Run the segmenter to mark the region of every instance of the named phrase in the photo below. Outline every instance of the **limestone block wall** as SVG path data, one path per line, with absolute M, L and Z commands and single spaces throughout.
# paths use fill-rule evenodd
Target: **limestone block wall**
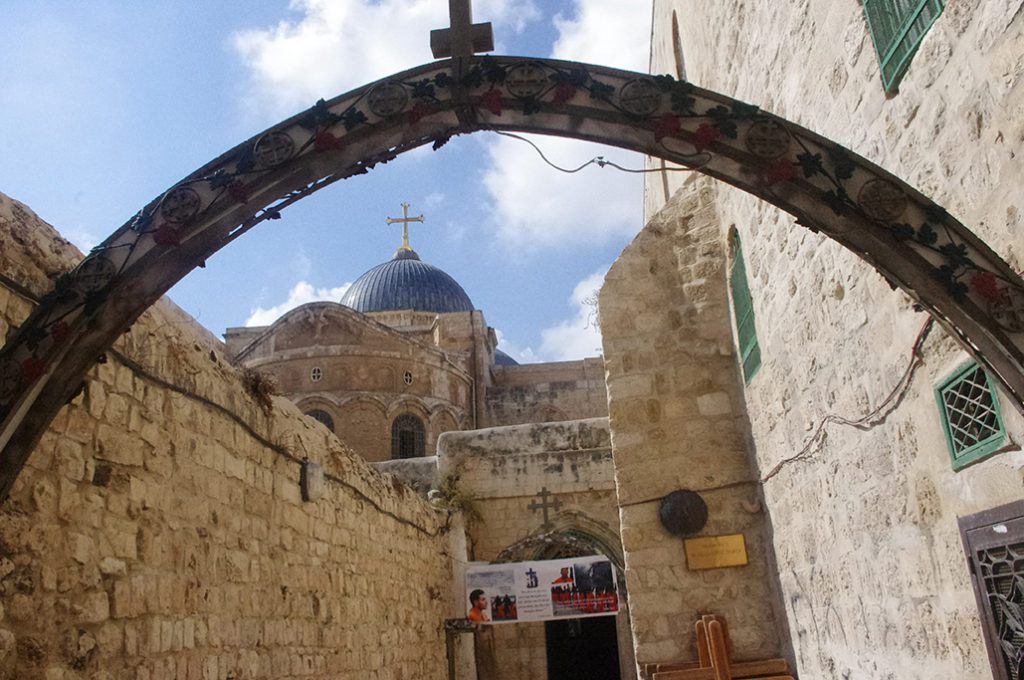
M 452 615 L 451 580 L 453 557 L 443 517 L 409 489 L 378 473 L 283 398 L 261 398 L 227 362 L 219 343 L 168 301 L 161 301 L 142 316 L 89 375 L 80 394 L 58 414 L 0 509 L 0 678 L 7 680 L 194 680 L 316 678 L 397 679 L 447 676 L 443 620 Z M 0 317 L 4 332 L 29 313 L 31 298 L 47 291 L 51 275 L 64 270 L 81 256 L 25 207 L 0 194 L 0 248 L 3 254 Z M 323 466 L 323 497 L 306 502 L 298 485 L 304 458 Z
M 604 380 L 604 362 L 600 356 L 576 361 L 494 366 L 491 373 L 492 379 L 486 390 L 486 426 L 510 425 L 537 422 L 551 422 L 586 418 L 607 417 L 607 396 Z
M 730 333 L 724 252 L 710 179 L 691 181 L 636 237 L 611 267 L 600 294 L 601 326 L 607 370 L 611 435 L 636 658 L 641 663 L 696 659 L 693 624 L 704 612 L 726 617 L 736 659 L 787 655 L 783 616 L 774 585 L 776 578 L 762 496 L 750 448 L 749 429 Z M 682 538 L 669 533 L 658 520 L 659 499 L 677 489 L 698 491 L 708 506 L 709 521 L 697 536 L 744 535 L 748 565 L 695 570 L 688 567 Z
M 1003 451 L 959 472 L 951 468 L 932 388 L 965 359 L 953 342 L 936 329 L 923 344 L 908 390 L 887 401 L 911 360 L 911 350 L 926 319 L 860 260 L 820 236 L 804 231 L 788 217 L 726 186 L 714 188 L 721 244 L 732 225 L 741 234 L 763 365 L 743 393 L 772 524 L 782 590 L 799 670 L 805 678 L 987 678 L 991 673 L 955 519 L 1020 498 L 1023 466 L 1021 417 L 1004 401 L 1002 410 L 1008 435 Z M 950 1 L 924 40 L 896 96 L 886 98 L 860 3 L 706 3 L 693 0 L 656 0 L 652 72 L 672 72 L 671 13 L 676 12 L 690 81 L 757 104 L 829 137 L 903 177 L 960 219 L 1019 269 L 1024 265 L 1019 187 L 1023 178 L 1018 155 L 1024 135 L 1024 23 L 1019 2 Z M 648 211 L 656 210 L 664 200 L 660 179 L 647 187 Z M 867 415 L 868 427 L 844 427 L 829 416 L 855 420 Z M 671 194 L 681 186 L 675 174 L 667 176 Z
M 468 527 L 471 560 L 490 562 L 512 546 L 511 562 L 601 552 L 621 564 L 615 489 L 607 422 L 603 417 L 576 421 L 491 428 L 469 432 L 448 432 L 439 437 L 438 464 L 440 475 L 456 477 L 459 490 L 470 498 L 481 519 Z M 492 626 L 496 679 L 547 678 L 544 623 L 519 623 Z M 622 679 L 635 677 L 627 610 L 616 616 Z M 588 546 L 585 553 L 551 554 L 551 542 L 523 542 L 529 537 L 570 532 Z M 548 507 L 545 527 L 545 510 L 538 505 L 558 501 L 559 508 Z

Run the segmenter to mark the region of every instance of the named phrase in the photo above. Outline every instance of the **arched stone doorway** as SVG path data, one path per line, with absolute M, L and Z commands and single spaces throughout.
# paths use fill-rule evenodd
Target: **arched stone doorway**
M 573 62 L 515 57 L 459 57 L 415 68 L 317 104 L 218 157 L 160 195 L 102 243 L 73 270 L 59 277 L 54 287 L 0 351 L 0 469 L 0 497 L 5 497 L 23 463 L 58 410 L 73 395 L 96 358 L 156 299 L 211 254 L 296 201 L 340 179 L 359 174 L 410 149 L 430 143 L 439 148 L 454 135 L 485 130 L 520 130 L 598 141 L 669 160 L 734 185 L 793 214 L 801 225 L 824 233 L 858 254 L 928 310 L 1005 388 L 1018 408 L 1024 407 L 1024 284 L 1006 263 L 947 212 L 897 178 L 829 140 L 752 106 L 665 76 L 652 76 Z
M 619 615 L 562 619 L 544 622 L 544 645 L 548 680 L 624 680 L 635 678 L 635 664 L 626 592 L 622 546 L 618 536 L 607 526 L 578 511 L 566 511 L 552 518 L 552 530 L 527 536 L 506 548 L 496 556 L 495 563 L 540 560 L 548 560 L 595 555 L 604 555 L 614 565 L 620 608 Z

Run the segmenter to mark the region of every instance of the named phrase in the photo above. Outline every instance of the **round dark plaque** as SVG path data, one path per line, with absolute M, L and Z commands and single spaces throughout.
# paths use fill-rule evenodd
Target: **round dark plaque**
M 698 533 L 705 525 L 708 518 L 708 510 L 704 501 L 698 493 L 690 490 L 681 489 L 672 492 L 663 497 L 660 502 L 658 513 L 660 522 L 670 533 L 678 535 L 688 535 Z

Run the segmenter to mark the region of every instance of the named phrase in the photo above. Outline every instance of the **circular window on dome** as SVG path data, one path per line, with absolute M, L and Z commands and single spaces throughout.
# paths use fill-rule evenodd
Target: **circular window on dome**
M 406 385 L 411 385 L 413 382 L 413 374 L 407 370 L 404 374 L 403 378 Z
M 334 425 L 332 417 L 325 411 L 317 409 L 312 409 L 304 414 L 316 420 L 328 428 L 332 432 L 334 432 Z
M 323 376 L 323 372 L 321 367 L 317 366 L 310 369 L 310 380 L 313 382 L 317 382 L 321 380 Z

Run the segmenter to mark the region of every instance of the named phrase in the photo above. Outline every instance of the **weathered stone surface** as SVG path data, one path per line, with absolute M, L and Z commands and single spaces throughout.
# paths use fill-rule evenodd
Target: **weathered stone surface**
M 708 186 L 706 195 L 718 215 L 708 243 L 719 244 L 717 286 L 725 291 L 728 235 L 733 227 L 741 238 L 762 361 L 761 369 L 744 389 L 721 390 L 745 407 L 750 431 L 737 411 L 740 434 L 750 437 L 753 479 L 761 478 L 789 632 L 800 677 L 966 678 L 990 676 L 956 518 L 1020 498 L 1022 421 L 1010 407 L 1002 410 L 1009 437 L 1007 451 L 954 473 L 939 422 L 933 387 L 964 360 L 953 342 L 935 330 L 921 349 L 911 386 L 891 407 L 882 408 L 911 359 L 910 350 L 926 318 L 861 260 L 828 239 L 793 224 L 794 219 L 726 186 Z M 784 116 L 853 149 L 919 188 L 972 229 L 1019 270 L 1024 265 L 1018 189 L 1024 176 L 1019 161 L 1024 93 L 1019 86 L 1024 39 L 1019 3 L 950 2 L 925 38 L 895 96 L 885 97 L 863 11 L 859 3 L 707 3 L 696 0 L 655 0 L 652 71 L 674 71 L 672 17 L 675 13 L 690 80 Z M 648 216 L 690 229 L 694 218 L 677 210 L 680 200 L 696 201 L 694 184 L 671 172 L 650 182 L 645 193 Z M 640 452 L 656 437 L 625 439 L 620 457 L 618 413 L 634 418 L 637 412 L 615 406 L 616 386 L 610 370 L 611 420 L 621 487 L 653 482 Z M 673 307 L 708 293 L 708 278 L 680 260 L 680 283 L 662 306 Z M 663 627 L 633 611 L 639 640 L 653 655 L 671 652 Z M 813 434 L 828 415 L 854 420 L 881 408 L 877 421 L 861 429 L 828 422 L 819 440 Z M 628 565 L 633 564 L 631 545 L 639 546 L 645 568 L 649 541 L 623 527 Z M 699 399 L 713 390 L 695 381 L 677 401 L 683 405 L 691 394 Z M 632 273 L 657 256 L 640 250 L 627 264 Z M 691 461 L 658 460 L 670 476 Z M 727 305 L 712 315 L 727 332 L 731 323 Z M 745 630 L 729 625 L 736 646 L 749 644 Z M 682 418 L 688 407 L 662 410 Z M 733 385 L 742 384 L 733 367 Z
M 65 407 L 25 468 L 0 514 L 0 678 L 140 678 L 176 680 L 305 677 L 355 678 L 444 677 L 446 667 L 441 619 L 454 615 L 451 588 L 452 554 L 442 515 L 408 489 L 379 474 L 283 399 L 267 413 L 245 392 L 237 373 L 223 360 L 218 342 L 168 302 L 160 302 L 140 319 L 92 373 L 81 396 Z M 68 268 L 77 253 L 19 204 L 0 194 L 0 244 L 4 274 L 41 293 L 48 289 L 49 273 Z M 321 501 L 302 503 L 295 451 L 300 451 L 344 483 L 327 481 Z M 17 324 L 30 308 L 0 285 L 0 316 L 8 326 Z M 117 359 L 124 354 L 145 368 L 139 373 Z M 417 579 L 406 578 L 408 564 L 416 564 Z M 364 655 L 345 650 L 374 650 Z

